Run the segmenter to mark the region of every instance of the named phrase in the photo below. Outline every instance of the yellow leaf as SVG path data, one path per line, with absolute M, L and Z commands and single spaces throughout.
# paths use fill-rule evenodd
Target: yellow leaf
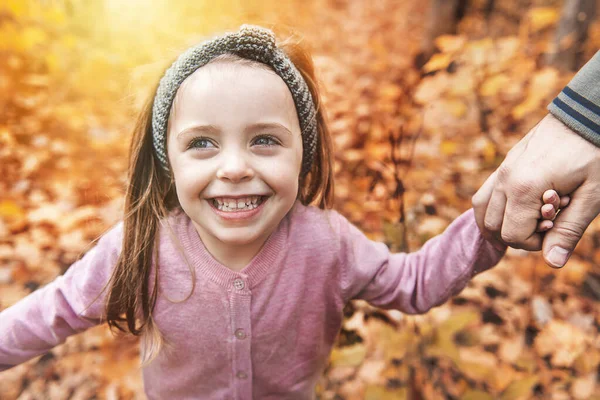
M 385 360 L 389 362 L 393 359 L 401 359 L 405 357 L 408 350 L 413 349 L 418 338 L 409 330 L 403 330 L 399 331 L 387 324 L 372 323 L 370 322 L 369 324 L 374 340 L 383 351 Z
M 529 398 L 533 388 L 538 382 L 538 377 L 533 376 L 523 379 L 517 380 L 510 384 L 505 391 L 501 394 L 500 400 L 516 400 L 527 399 Z
M 426 348 L 425 351 L 426 355 L 433 357 L 447 358 L 451 360 L 455 363 L 460 363 L 460 356 L 459 351 L 456 345 L 453 340 L 453 335 L 448 335 L 438 330 L 435 342 Z
M 463 101 L 456 99 L 450 99 L 444 101 L 445 108 L 450 112 L 450 114 L 457 118 L 461 118 L 465 115 L 467 111 L 467 107 L 465 103 Z
M 16 27 L 12 24 L 0 24 L 0 50 L 7 50 L 12 52 L 20 50 L 19 44 L 19 40 L 20 32 L 18 32 Z
M 431 58 L 423 67 L 423 72 L 427 73 L 438 70 L 447 68 L 450 63 L 452 59 L 450 54 L 445 54 L 434 54 Z
M 457 368 L 468 378 L 478 381 L 482 381 L 486 380 L 493 370 L 487 367 L 481 365 L 477 363 L 468 362 L 468 361 L 459 360 L 456 363 Z
M 495 96 L 499 92 L 509 83 L 510 83 L 510 79 L 504 74 L 498 74 L 500 75 L 495 75 L 489 78 L 481 84 L 480 93 L 483 96 Z
M 10 146 L 15 145 L 16 141 L 11 132 L 8 128 L 4 127 L 0 128 L 0 141 L 3 145 Z
M 46 32 L 39 28 L 35 27 L 26 27 L 21 33 L 19 39 L 20 49 L 24 51 L 30 50 L 34 47 L 39 45 L 43 43 L 47 40 L 47 36 Z
M 457 149 L 457 143 L 447 140 L 443 140 L 440 146 L 440 148 L 441 152 L 445 155 L 451 155 L 456 153 Z
M 50 53 L 48 53 L 45 58 L 46 64 L 50 73 L 56 72 L 59 70 L 60 62 L 59 58 L 56 54 Z
M 77 41 L 75 36 L 71 34 L 67 34 L 63 36 L 61 40 L 62 41 L 62 45 L 69 49 L 73 49 L 75 46 Z
M 4 7 L 6 8 L 9 13 L 16 17 L 20 17 L 26 14 L 28 6 L 26 1 L 22 0 L 5 0 L 4 3 L 5 3 Z M 0 10 L 2 9 L 0 6 Z
M 470 390 L 467 392 L 462 396 L 460 400 L 493 400 L 493 396 L 485 392 L 477 390 Z
M 365 346 L 360 344 L 354 344 L 356 345 L 349 346 L 333 349 L 330 358 L 331 365 L 336 367 L 341 366 L 347 366 L 354 367 L 360 365 L 363 361 L 366 355 L 367 351 Z
M 537 32 L 556 23 L 559 17 L 558 11 L 553 7 L 537 7 L 530 10 L 528 16 L 529 25 L 531 32 Z
M 540 103 L 535 99 L 528 97 L 527 99 L 518 105 L 513 109 L 511 113 L 513 117 L 518 120 L 524 117 L 524 116 L 537 109 Z
M 486 63 L 491 55 L 495 55 L 496 50 L 494 44 L 493 40 L 490 38 L 484 38 L 484 39 L 473 41 L 468 43 L 467 50 L 464 56 L 467 61 L 472 64 L 476 67 L 481 66 Z
M 400 223 L 390 223 L 384 220 L 383 225 L 383 231 L 387 241 L 393 244 L 398 248 L 403 248 L 406 244 L 404 238 L 404 233 L 405 227 Z
M 60 9 L 60 8 L 56 6 L 53 6 L 47 10 L 45 14 L 45 18 L 48 23 L 53 25 L 55 26 L 59 25 L 63 25 L 66 21 L 66 17 L 64 11 Z
M 446 335 L 452 335 L 468 326 L 470 324 L 478 320 L 479 320 L 479 313 L 474 311 L 465 311 L 458 313 L 454 314 L 448 318 L 448 319 L 441 323 L 438 329 L 442 333 Z
M 536 370 L 537 366 L 536 360 L 534 358 L 530 353 L 525 353 L 525 354 L 515 361 L 514 365 L 521 369 L 526 371 L 532 373 Z
M 600 362 L 600 355 L 599 351 L 593 348 L 589 348 L 586 352 L 581 354 L 574 362 L 574 367 L 577 372 L 582 375 L 589 373 L 595 370 L 599 366 Z
M 17 204 L 9 200 L 5 200 L 0 203 L 0 217 L 11 218 L 18 218 L 24 216 L 24 210 Z
M 487 141 L 486 145 L 483 147 L 482 152 L 484 159 L 487 164 L 491 164 L 495 160 L 496 154 L 496 148 L 493 142 L 491 141 Z
M 440 49 L 444 53 L 455 52 L 461 49 L 464 45 L 466 41 L 466 37 L 462 35 L 459 36 L 455 35 L 441 35 L 435 39 L 435 43 L 436 47 Z
M 380 386 L 372 385 L 368 385 L 365 391 L 364 400 L 400 400 L 407 399 L 407 389 L 405 388 L 390 390 Z

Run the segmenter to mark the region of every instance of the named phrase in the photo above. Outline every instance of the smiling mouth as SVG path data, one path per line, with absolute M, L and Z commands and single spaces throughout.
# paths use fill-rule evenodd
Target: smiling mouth
M 247 211 L 252 210 L 259 207 L 263 202 L 271 196 L 253 196 L 248 198 L 238 199 L 216 199 L 218 198 L 207 199 L 207 200 L 211 206 L 221 211 L 230 212 L 236 212 Z

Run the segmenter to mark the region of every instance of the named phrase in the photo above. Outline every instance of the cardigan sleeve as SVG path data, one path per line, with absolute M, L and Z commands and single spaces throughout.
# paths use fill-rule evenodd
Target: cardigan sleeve
M 569 83 L 548 106 L 549 112 L 563 123 L 583 137 L 597 146 L 600 146 L 600 51 L 595 54 L 573 78 Z
M 0 371 L 8 369 L 35 357 L 46 353 L 54 347 L 64 342 L 68 336 L 81 332 L 103 322 L 104 300 L 107 292 L 102 290 L 108 281 L 119 256 L 122 236 L 122 220 L 99 239 L 95 246 L 80 259 L 71 265 L 65 273 L 11 306 L 0 312 Z M 3 298 L 0 293 L 0 303 Z
M 375 306 L 389 309 L 393 308 L 409 314 L 425 313 L 432 307 L 440 305 L 462 290 L 473 276 L 496 265 L 505 252 L 499 251 L 483 238 L 477 226 L 472 208 L 452 222 L 443 233 L 427 241 L 418 252 L 406 253 L 391 253 L 384 243 L 372 241 L 344 217 L 336 212 L 337 226 L 340 241 L 339 256 L 342 280 L 342 294 L 345 302 L 352 299 L 363 299 Z

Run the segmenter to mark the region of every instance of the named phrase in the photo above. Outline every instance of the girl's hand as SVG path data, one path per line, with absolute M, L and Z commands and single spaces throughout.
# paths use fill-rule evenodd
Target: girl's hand
M 553 221 L 560 210 L 567 206 L 570 200 L 570 196 L 562 196 L 561 198 L 555 190 L 548 190 L 542 195 L 544 204 L 541 209 L 542 220 L 538 222 L 536 232 L 545 232 L 553 227 Z

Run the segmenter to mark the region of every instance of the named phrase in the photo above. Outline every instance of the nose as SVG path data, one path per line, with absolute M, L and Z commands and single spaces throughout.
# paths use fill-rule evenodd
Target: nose
M 230 150 L 225 152 L 223 152 L 221 162 L 216 174 L 218 179 L 228 180 L 233 182 L 237 182 L 253 178 L 254 172 L 242 151 Z

